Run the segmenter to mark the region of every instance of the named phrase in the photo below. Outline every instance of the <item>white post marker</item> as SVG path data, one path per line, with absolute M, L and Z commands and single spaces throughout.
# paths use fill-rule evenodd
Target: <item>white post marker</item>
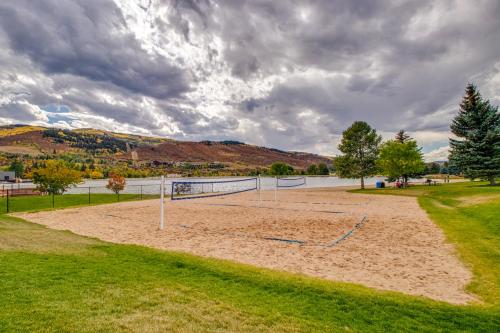
M 275 203 L 277 202 L 277 198 L 278 182 L 278 178 L 279 177 L 275 176 Z
M 258 187 L 259 203 L 259 208 L 261 205 L 261 177 L 259 173 L 258 178 Z
M 164 229 L 164 197 L 165 181 L 164 176 L 161 176 L 161 181 L 160 188 L 161 192 L 160 197 L 160 224 L 159 229 L 162 230 Z

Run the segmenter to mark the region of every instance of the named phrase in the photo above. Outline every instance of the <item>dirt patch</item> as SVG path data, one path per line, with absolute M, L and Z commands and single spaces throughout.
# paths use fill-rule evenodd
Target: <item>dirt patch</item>
M 448 206 L 446 205 L 438 201 L 439 200 L 432 199 L 432 201 L 433 205 L 437 207 L 442 209 L 446 209 L 449 210 L 454 208 L 450 206 Z
M 37 156 L 41 154 L 41 153 L 36 147 L 30 146 L 0 146 L 0 152 L 10 153 L 15 154 L 24 154 L 33 156 Z
M 460 206 L 469 206 L 486 203 L 493 201 L 500 200 L 500 194 L 482 194 L 480 195 L 479 195 L 463 197 L 457 198 L 460 202 Z
M 275 204 L 273 192 L 263 192 L 260 204 L 256 193 L 245 193 L 224 197 L 172 202 L 167 200 L 165 212 L 165 230 L 158 230 L 159 214 L 159 200 L 123 203 L 46 212 L 16 214 L 16 216 L 57 229 L 67 229 L 82 235 L 95 237 L 112 242 L 138 244 L 164 249 L 183 251 L 205 256 L 232 260 L 248 264 L 309 275 L 334 280 L 358 283 L 380 289 L 398 291 L 414 295 L 420 295 L 439 300 L 462 304 L 475 299 L 464 290 L 472 275 L 455 256 L 453 247 L 446 243 L 443 233 L 427 216 L 413 197 L 388 196 L 357 194 L 328 189 L 282 190 L 278 194 L 279 201 Z M 364 225 L 354 230 L 351 235 L 334 246 L 329 246 L 352 229 L 366 216 Z

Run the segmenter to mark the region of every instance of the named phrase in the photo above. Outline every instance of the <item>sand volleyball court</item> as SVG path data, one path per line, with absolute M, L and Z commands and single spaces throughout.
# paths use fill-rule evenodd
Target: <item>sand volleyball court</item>
M 473 297 L 464 291 L 472 275 L 457 258 L 453 246 L 447 243 L 442 232 L 427 216 L 413 197 L 354 194 L 338 189 L 303 189 L 278 191 L 278 203 L 274 203 L 274 191 L 263 191 L 260 204 L 256 191 L 221 197 L 174 201 L 166 200 L 164 230 L 159 230 L 159 200 L 142 201 L 32 213 L 19 213 L 15 216 L 56 229 L 68 230 L 81 235 L 94 237 L 111 242 L 143 245 L 162 249 L 189 252 L 197 255 L 231 260 L 257 266 L 303 274 L 333 280 L 357 283 L 378 289 L 398 291 L 414 295 L 422 295 L 438 300 L 461 304 L 471 301 Z

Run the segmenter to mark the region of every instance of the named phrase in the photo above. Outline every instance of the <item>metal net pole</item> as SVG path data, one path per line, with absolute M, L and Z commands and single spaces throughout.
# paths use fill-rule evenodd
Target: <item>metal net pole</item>
M 160 194 L 160 230 L 163 230 L 164 228 L 164 191 L 165 181 L 164 176 L 161 176 L 161 180 L 160 189 L 161 193 Z

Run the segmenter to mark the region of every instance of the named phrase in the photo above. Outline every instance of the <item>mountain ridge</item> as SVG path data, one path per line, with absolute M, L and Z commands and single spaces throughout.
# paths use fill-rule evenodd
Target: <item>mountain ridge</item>
M 217 141 L 207 140 L 198 142 L 192 141 L 181 141 L 160 137 L 122 133 L 90 128 L 68 129 L 55 128 L 19 124 L 0 126 L 0 152 L 15 154 L 16 150 L 21 154 L 33 155 L 70 153 L 83 154 L 140 165 L 186 163 L 222 163 L 232 169 L 268 167 L 275 162 L 283 162 L 289 164 L 298 169 L 306 169 L 310 164 L 325 163 L 331 166 L 331 158 L 306 152 L 287 151 L 248 144 L 234 140 Z

